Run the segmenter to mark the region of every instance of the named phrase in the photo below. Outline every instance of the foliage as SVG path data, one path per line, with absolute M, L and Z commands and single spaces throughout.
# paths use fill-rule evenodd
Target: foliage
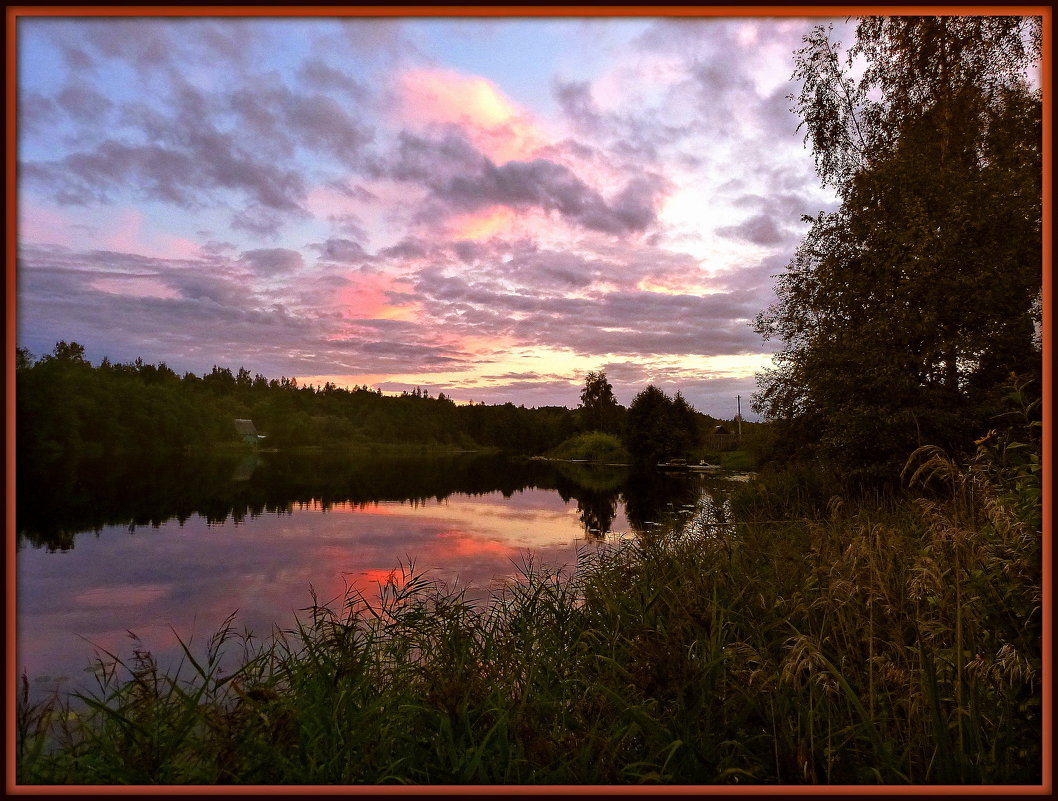
M 597 431 L 589 431 L 577 435 L 563 442 L 549 454 L 552 458 L 609 463 L 627 463 L 630 457 L 628 453 L 618 439 L 612 435 Z
M 583 431 L 598 431 L 614 435 L 620 434 L 624 420 L 625 410 L 617 401 L 613 393 L 613 389 L 606 377 L 605 371 L 589 372 L 585 380 L 585 385 L 581 392 L 581 405 L 579 409 L 579 423 Z
M 446 445 L 453 449 L 491 447 L 526 453 L 542 453 L 572 435 L 578 426 L 575 413 L 559 406 L 530 409 L 512 404 L 459 406 L 443 396 L 434 397 L 419 389 L 391 398 L 365 386 L 348 390 L 328 383 L 321 387 L 299 384 L 296 378 L 268 379 L 259 374 L 217 366 L 201 377 L 190 372 L 181 377 L 165 364 L 146 364 L 140 359 L 128 364 L 112 364 L 106 359 L 95 367 L 84 359 L 84 346 L 63 341 L 57 344 L 53 353 L 35 361 L 26 349 L 18 349 L 16 362 L 17 428 L 19 461 L 48 454 L 88 454 L 207 447 L 240 442 L 232 421 L 238 418 L 252 419 L 269 447 L 285 448 L 301 446 L 352 447 L 366 442 Z
M 641 464 L 652 464 L 670 458 L 689 458 L 701 442 L 701 434 L 697 413 L 678 391 L 673 399 L 651 383 L 634 398 L 628 410 L 624 437 L 625 445 L 634 460 Z
M 442 394 L 434 397 L 419 388 L 396 397 L 364 386 L 346 390 L 328 382 L 321 387 L 300 384 L 296 378 L 269 379 L 240 367 L 237 371 L 214 365 L 209 373 L 179 375 L 163 362 L 156 365 L 137 360 L 127 364 L 113 364 L 106 358 L 96 367 L 84 359 L 84 346 L 60 341 L 52 353 L 37 360 L 22 347 L 16 353 L 16 421 L 19 465 L 60 455 L 93 456 L 117 453 L 209 448 L 242 443 L 234 427 L 234 419 L 250 419 L 266 438 L 262 444 L 269 448 L 316 447 L 350 449 L 377 443 L 447 447 L 453 450 L 491 448 L 530 455 L 547 453 L 577 434 L 601 433 L 611 439 L 594 442 L 601 448 L 595 456 L 564 456 L 626 462 L 628 456 L 611 441 L 625 429 L 626 410 L 616 402 L 604 372 L 589 373 L 578 410 L 554 406 L 528 408 L 511 403 L 458 405 Z M 658 458 L 689 454 L 701 441 L 701 428 L 716 421 L 695 411 L 678 392 L 671 400 L 657 389 L 640 399 L 639 417 L 628 441 L 656 443 Z M 657 422 L 644 418 L 643 401 L 657 391 L 664 414 Z M 589 420 L 598 420 L 605 428 L 584 430 Z
M 113 365 L 106 361 L 95 368 L 84 359 L 84 347 L 76 343 L 57 342 L 54 353 L 35 362 L 20 359 L 16 376 L 16 430 L 20 457 L 45 453 L 103 452 L 115 443 L 134 448 L 184 448 L 206 440 L 231 441 L 235 439 L 232 419 L 237 416 L 231 406 L 210 397 L 199 399 L 194 391 L 183 391 L 183 382 L 164 363 L 156 366 L 143 364 Z
M 841 473 L 866 480 L 893 479 L 907 453 L 926 441 L 952 448 L 970 438 L 994 412 L 995 389 L 1012 370 L 1027 376 L 1040 373 L 1039 353 L 1032 348 L 1032 304 L 1041 284 L 1041 95 L 1029 88 L 1024 72 L 1035 56 L 1027 35 L 1038 21 L 1011 17 L 956 16 L 863 18 L 848 56 L 867 65 L 858 82 L 847 75 L 824 28 L 817 28 L 797 55 L 795 78 L 803 84 L 797 103 L 822 181 L 837 191 L 841 208 L 807 219 L 812 227 L 777 285 L 778 302 L 757 317 L 757 332 L 785 343 L 772 368 L 759 376 L 755 409 L 781 422 L 792 446 L 825 459 Z

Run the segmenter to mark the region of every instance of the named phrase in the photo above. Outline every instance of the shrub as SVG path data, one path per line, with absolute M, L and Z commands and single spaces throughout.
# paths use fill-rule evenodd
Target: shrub
M 629 455 L 616 436 L 596 431 L 579 434 L 564 441 L 549 454 L 552 458 L 561 459 L 613 463 L 628 463 Z

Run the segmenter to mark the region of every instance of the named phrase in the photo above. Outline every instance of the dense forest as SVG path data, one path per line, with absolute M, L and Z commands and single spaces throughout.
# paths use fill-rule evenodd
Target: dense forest
M 60 340 L 51 354 L 36 358 L 20 347 L 16 360 L 17 440 L 20 460 L 55 454 L 97 455 L 111 452 L 209 448 L 243 442 L 234 420 L 251 419 L 267 448 L 316 446 L 342 448 L 382 444 L 416 445 L 449 449 L 495 449 L 528 455 L 545 454 L 575 435 L 591 431 L 603 432 L 624 443 L 637 462 L 699 455 L 708 435 L 721 421 L 695 411 L 677 392 L 674 399 L 652 385 L 643 390 L 627 409 L 617 403 L 604 372 L 588 373 L 579 409 L 552 406 L 529 408 L 514 405 L 458 404 L 441 393 L 436 396 L 420 388 L 394 397 L 363 385 L 348 389 L 328 383 L 321 386 L 299 384 L 296 378 L 269 379 L 240 367 L 237 371 L 215 365 L 209 374 L 178 374 L 164 363 L 112 363 L 106 358 L 94 366 L 85 358 L 83 345 Z

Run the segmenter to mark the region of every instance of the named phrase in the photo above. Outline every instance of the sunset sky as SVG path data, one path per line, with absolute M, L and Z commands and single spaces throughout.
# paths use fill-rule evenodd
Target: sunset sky
M 19 255 L 17 269 L 17 343 L 40 357 L 60 339 L 82 342 L 89 360 L 165 362 L 176 371 L 208 372 L 214 364 L 309 383 L 368 384 L 391 392 L 418 386 L 464 401 L 575 406 L 587 371 L 604 369 L 624 405 L 650 381 L 715 416 L 731 418 L 738 393 L 746 414 L 754 378 L 775 348 L 752 331 L 752 320 L 772 299 L 773 276 L 787 265 L 805 228 L 800 216 L 835 207 L 833 196 L 820 189 L 791 106 L 793 54 L 812 25 L 833 22 L 836 38 L 849 43 L 850 28 L 842 19 L 742 18 L 359 19 L 355 18 L 142 19 L 22 17 L 18 20 Z

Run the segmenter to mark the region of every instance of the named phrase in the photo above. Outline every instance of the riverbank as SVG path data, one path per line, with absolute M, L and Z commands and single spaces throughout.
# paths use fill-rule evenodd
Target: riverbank
M 294 454 L 337 454 L 375 456 L 408 456 L 427 455 L 431 456 L 452 455 L 481 455 L 502 453 L 501 449 L 492 446 L 474 447 L 440 444 L 381 442 L 365 442 L 336 443 L 324 446 L 317 445 L 294 446 L 283 448 L 270 448 L 263 444 L 257 447 L 258 453 L 275 453 L 282 452 Z M 252 452 L 255 446 L 245 446 Z
M 647 537 L 615 539 L 584 553 L 572 574 L 543 572 L 531 564 L 489 604 L 480 604 L 406 566 L 372 598 L 355 595 L 330 608 L 312 603 L 296 629 L 265 643 L 244 640 L 233 626 L 216 633 L 206 654 L 189 651 L 181 675 L 163 676 L 148 653 L 138 653 L 75 714 L 61 703 L 18 709 L 18 781 L 27 784 L 374 784 L 378 783 L 969 784 L 1036 783 L 1041 775 L 1040 531 L 1027 522 L 1026 493 L 978 468 L 949 468 L 939 488 L 912 498 L 873 503 L 832 500 L 819 515 L 781 503 L 759 483 L 735 487 L 727 504 L 698 507 L 687 525 L 670 525 Z M 221 672 L 221 654 L 242 654 L 238 671 Z

